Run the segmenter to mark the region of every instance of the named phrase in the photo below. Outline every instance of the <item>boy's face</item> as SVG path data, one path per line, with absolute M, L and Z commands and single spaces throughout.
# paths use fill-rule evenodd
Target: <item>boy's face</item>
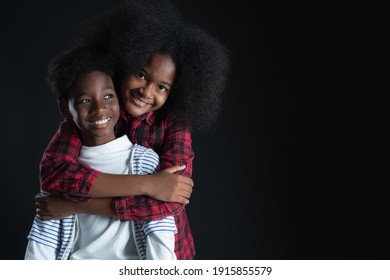
M 147 65 L 140 69 L 139 73 L 129 75 L 124 78 L 121 85 L 121 93 L 124 106 L 127 112 L 134 116 L 139 116 L 149 112 L 154 111 L 162 107 L 166 101 L 171 90 L 175 77 L 176 71 L 176 67 L 171 58 L 165 55 L 157 53 L 153 55 Z
M 98 71 L 95 71 L 82 76 L 76 80 L 70 89 L 69 94 L 69 100 L 61 101 L 60 105 L 61 111 L 65 117 L 74 121 L 80 131 L 83 145 L 90 146 L 94 146 L 103 144 L 115 139 L 114 129 L 119 117 L 119 104 L 112 80 L 107 74 Z

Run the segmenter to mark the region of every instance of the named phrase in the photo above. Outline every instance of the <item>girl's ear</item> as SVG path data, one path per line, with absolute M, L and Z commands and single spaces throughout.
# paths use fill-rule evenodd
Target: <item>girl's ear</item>
M 69 111 L 69 109 L 68 100 L 62 99 L 58 102 L 58 106 L 60 111 L 64 118 L 68 120 L 72 120 L 72 116 Z

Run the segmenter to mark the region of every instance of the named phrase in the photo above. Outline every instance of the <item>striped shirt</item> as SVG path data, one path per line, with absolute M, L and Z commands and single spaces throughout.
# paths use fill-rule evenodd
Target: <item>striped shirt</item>
M 60 220 L 42 221 L 36 217 L 28 237 L 29 243 L 26 253 L 26 258 L 41 258 L 39 252 L 47 252 L 47 248 L 42 249 L 41 245 L 50 247 L 55 250 L 43 254 L 45 259 L 67 259 L 75 244 L 77 258 L 102 258 L 117 259 L 126 256 L 133 258 L 138 255 L 137 259 L 170 259 L 175 256 L 173 242 L 174 236 L 177 232 L 174 217 L 170 216 L 162 220 L 147 222 L 127 222 L 123 223 L 111 218 L 83 214 L 79 215 L 73 215 Z M 119 174 L 134 174 L 143 175 L 155 173 L 159 162 L 158 156 L 153 150 L 137 145 L 132 145 L 126 135 L 104 145 L 93 147 L 84 147 L 81 159 L 84 163 L 104 171 Z M 81 227 L 85 227 L 85 233 L 90 227 L 89 223 L 93 224 L 94 231 L 80 238 L 84 230 L 77 234 L 78 228 L 77 223 Z M 135 238 L 136 249 L 125 252 L 125 248 L 130 249 L 132 243 L 125 239 L 130 237 Z M 106 245 L 115 237 L 114 247 Z M 94 251 L 100 251 L 100 256 L 90 255 Z M 75 243 L 75 235 L 80 237 L 76 241 L 82 243 Z M 90 246 L 92 250 L 85 248 Z M 106 255 L 101 254 L 106 251 Z M 130 162 L 128 160 L 130 154 Z

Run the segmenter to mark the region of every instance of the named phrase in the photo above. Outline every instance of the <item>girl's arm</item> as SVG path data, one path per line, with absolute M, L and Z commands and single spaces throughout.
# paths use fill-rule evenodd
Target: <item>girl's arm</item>
M 89 193 L 89 197 L 97 198 L 100 197 L 114 197 L 123 196 L 146 195 L 158 200 L 169 202 L 171 201 L 178 202 L 185 204 L 189 203 L 188 199 L 192 191 L 192 179 L 180 175 L 170 174 L 174 176 L 166 176 L 170 173 L 173 173 L 185 169 L 185 166 L 173 166 L 153 175 L 141 175 L 118 175 L 101 173 L 96 179 Z M 135 186 L 130 189 L 129 186 Z M 115 186 L 115 188 L 110 187 Z
M 191 179 L 177 174 L 170 174 L 167 172 L 161 172 L 151 175 L 115 175 L 102 173 L 91 168 L 87 165 L 82 164 L 77 161 L 81 147 L 81 141 L 76 127 L 72 122 L 64 121 L 46 149 L 40 167 L 40 177 L 42 190 L 55 194 L 59 194 L 74 200 L 87 201 L 89 197 L 112 197 L 134 195 L 147 195 L 158 199 L 178 202 L 180 203 L 188 203 L 188 198 L 192 190 L 193 183 Z M 162 202 L 159 215 L 165 216 L 177 214 L 178 210 L 176 204 Z M 128 209 L 137 220 L 145 217 L 136 209 Z
M 101 198 L 95 198 L 84 203 L 79 202 L 66 199 L 58 195 L 40 193 L 35 197 L 37 214 L 40 219 L 45 221 L 50 220 L 58 220 L 71 215 L 81 213 L 112 217 L 117 217 L 115 206 L 114 199 L 109 197 Z M 137 172 L 143 176 L 145 176 L 151 172 L 152 164 L 139 164 L 142 162 L 152 162 L 149 160 L 157 157 L 154 152 L 145 152 L 149 149 L 144 149 L 142 155 L 134 158 L 135 163 L 131 164 L 138 164 Z M 177 171 L 177 168 L 170 167 L 163 171 L 173 173 Z M 153 174 L 156 170 L 157 164 L 156 166 L 155 164 Z
M 192 173 L 192 164 L 194 157 L 190 127 L 178 122 L 171 116 L 161 125 L 161 132 L 160 130 L 162 146 L 156 147 L 151 147 L 158 152 L 160 159 L 159 170 L 176 165 L 186 165 L 186 169 L 178 172 L 185 176 L 191 177 Z M 116 199 L 115 203 L 118 216 L 121 220 L 156 220 L 165 218 L 167 216 L 160 214 L 167 205 L 158 200 L 155 200 L 145 196 L 137 196 L 133 197 L 121 197 Z M 184 205 L 179 203 L 169 203 L 174 216 L 184 209 Z M 137 139 L 138 135 L 138 131 L 132 130 L 130 133 L 130 139 Z M 145 137 L 142 143 L 137 143 L 147 147 L 148 137 Z M 128 210 L 131 209 L 137 209 L 136 216 L 134 212 Z
M 50 194 L 44 194 L 40 193 L 35 197 L 36 203 L 36 212 L 38 216 L 41 220 L 58 220 L 65 217 L 75 214 L 83 213 L 86 214 L 91 214 L 110 217 L 117 217 L 115 206 L 113 198 L 99 198 L 93 199 L 87 202 L 83 203 L 78 202 L 67 199 L 58 195 Z

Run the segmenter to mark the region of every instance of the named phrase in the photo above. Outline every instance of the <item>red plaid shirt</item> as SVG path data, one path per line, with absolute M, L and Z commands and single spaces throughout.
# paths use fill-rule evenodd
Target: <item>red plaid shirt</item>
M 44 152 L 40 167 L 40 178 L 42 190 L 61 195 L 74 199 L 69 194 L 73 192 L 88 195 L 91 187 L 95 181 L 100 172 L 91 168 L 87 165 L 81 164 L 77 161 L 81 147 L 81 139 L 73 122 L 64 121 Z M 131 141 L 152 149 L 159 154 L 160 158 L 159 170 L 176 164 L 180 165 L 184 164 L 188 167 L 179 173 L 190 178 L 192 175 L 192 163 L 194 156 L 191 144 L 192 140 L 189 128 L 174 121 L 172 116 L 157 123 L 155 114 L 151 112 L 140 117 L 134 117 L 122 111 L 121 116 L 124 127 L 128 128 L 128 135 Z M 178 260 L 194 259 L 195 249 L 191 231 L 184 205 L 179 203 L 171 203 L 159 201 L 146 196 L 130 196 L 117 198 L 115 202 L 118 216 L 123 221 L 127 220 L 140 221 L 161 219 L 174 214 L 178 232 L 175 236 L 176 241 L 175 248 L 176 255 Z

